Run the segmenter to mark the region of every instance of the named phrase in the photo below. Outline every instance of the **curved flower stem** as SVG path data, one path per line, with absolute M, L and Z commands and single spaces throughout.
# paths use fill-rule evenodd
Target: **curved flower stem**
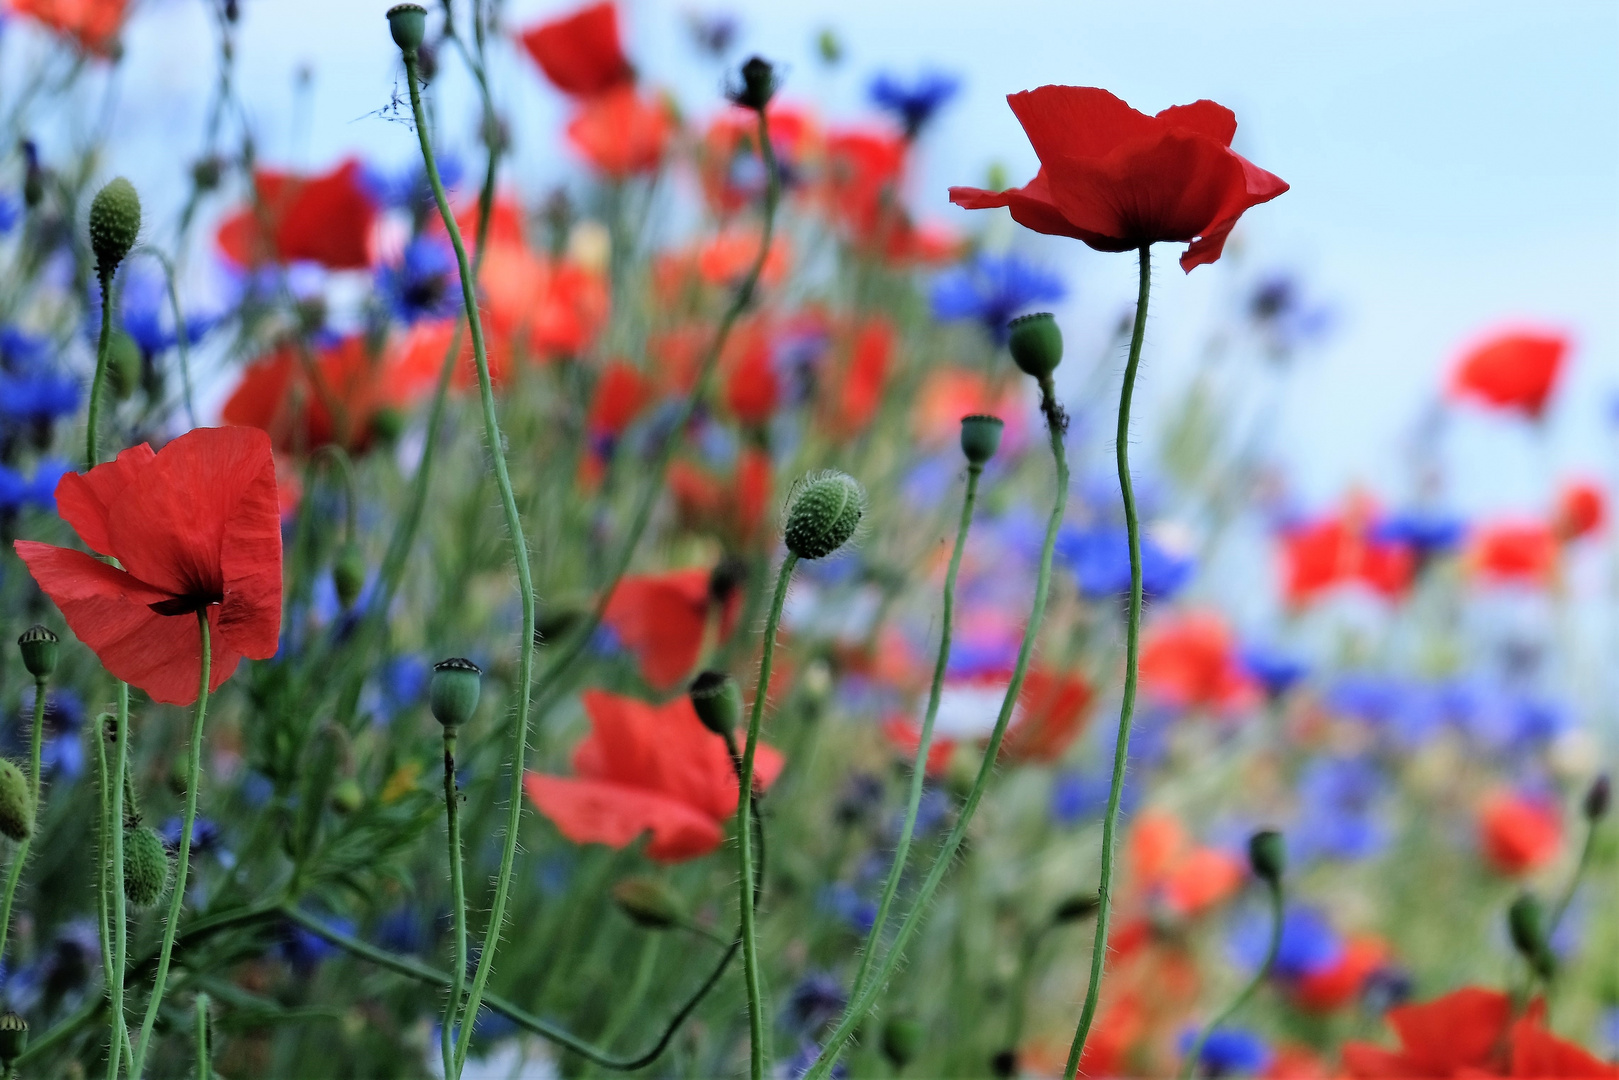
M 1188 1080 L 1192 1077 L 1205 1045 L 1210 1036 L 1248 1002 L 1269 975 L 1279 950 L 1284 922 L 1284 890 L 1279 876 L 1268 879 L 1272 913 L 1271 932 L 1266 954 L 1260 967 L 1236 998 L 1201 1032 L 1184 1059 L 1180 1073 L 1181 1080 Z
M 186 412 L 188 422 L 193 428 L 198 424 L 193 399 L 193 391 L 189 368 L 189 333 L 185 324 L 177 286 L 175 266 L 168 256 L 155 246 L 142 245 L 138 250 L 150 255 L 159 262 L 163 270 L 171 312 L 175 325 L 175 344 L 182 382 L 182 402 Z
M 102 309 L 97 349 L 97 361 L 92 383 L 87 412 L 86 447 L 87 470 L 95 467 L 99 462 L 99 421 L 109 361 L 112 325 L 113 290 L 114 272 L 98 274 L 102 297 Z
M 753 819 L 753 781 L 755 760 L 764 705 L 768 692 L 775 643 L 790 579 L 799 557 L 790 551 L 784 558 L 779 572 L 771 607 L 765 626 L 759 678 L 754 697 L 739 771 L 738 848 L 739 852 L 741 932 L 745 978 L 749 1004 L 751 1080 L 761 1080 L 768 1069 L 769 1050 L 766 1042 L 765 1007 L 759 970 L 755 919 L 756 879 L 750 823 Z
M 1099 990 L 1106 959 L 1107 938 L 1116 856 L 1116 837 L 1137 685 L 1140 626 L 1143 595 L 1140 531 L 1128 460 L 1130 407 L 1143 344 L 1149 298 L 1151 270 L 1150 245 L 1140 247 L 1138 302 L 1120 396 L 1116 436 L 1117 468 L 1126 523 L 1130 559 L 1131 581 L 1127 617 L 1125 678 L 1109 796 L 1104 817 L 1095 937 L 1087 993 L 1066 1065 L 1065 1080 L 1074 1079 L 1098 1005 Z
M 209 698 L 211 675 L 211 644 L 208 610 L 205 606 L 197 611 L 201 663 L 198 693 L 194 711 L 187 764 L 187 787 L 175 878 L 154 983 L 135 1048 L 131 1077 L 136 1080 L 141 1077 L 155 1022 L 162 1003 L 181 911 L 184 905 L 201 770 L 202 739 Z
M 857 998 L 863 990 L 905 868 L 919 810 L 932 738 L 951 646 L 955 588 L 965 545 L 971 524 L 982 466 L 970 462 L 961 515 L 943 590 L 942 631 L 925 714 L 921 728 L 904 821 L 889 875 L 850 990 L 850 999 Z
M 403 52 L 414 121 L 426 171 L 439 211 L 455 251 L 480 388 L 486 439 L 512 545 L 522 610 L 522 625 L 519 643 L 518 701 L 514 725 L 508 817 L 502 857 L 490 915 L 466 1013 L 475 1020 L 501 936 L 511 882 L 522 809 L 522 782 L 529 723 L 536 612 L 531 567 L 520 514 L 506 464 L 492 386 L 483 331 L 468 256 L 438 172 L 420 95 L 417 54 L 414 49 Z M 461 1073 L 471 1035 L 458 1045 L 452 1080 Z
M 447 816 L 447 839 L 452 891 L 452 910 L 455 966 L 452 970 L 453 984 L 441 1028 L 441 1051 L 446 1077 L 451 1076 L 454 1064 L 455 1032 L 464 985 L 468 954 L 466 907 L 458 808 L 459 796 L 456 782 L 455 755 L 457 736 L 454 726 L 446 726 L 443 733 L 444 792 Z
M 211 1059 L 209 1033 L 209 1016 L 210 998 L 206 992 L 198 992 L 195 997 L 195 1028 L 196 1074 L 197 1080 L 211 1080 Z
M 1588 819 L 1586 834 L 1575 869 L 1564 891 L 1552 911 L 1546 926 L 1545 936 L 1549 940 L 1555 935 L 1572 903 L 1573 899 L 1593 857 L 1595 842 L 1599 821 Z
M 30 762 L 29 783 L 34 832 L 40 829 L 40 808 L 42 734 L 48 677 L 40 676 L 35 678 L 35 697 L 30 747 Z M 16 890 L 30 851 L 32 834 L 18 846 L 7 878 L 3 900 L 0 904 L 0 960 L 3 960 L 10 923 L 10 917 Z
M 115 1051 L 109 1055 L 109 1080 L 116 1080 L 120 1058 L 119 1047 L 133 1064 L 124 1005 L 128 920 L 126 894 L 124 888 L 124 778 L 128 773 L 129 711 L 129 691 L 126 683 L 119 681 L 117 685 L 117 703 L 115 725 L 116 748 L 113 778 L 110 782 L 111 804 L 108 823 L 111 841 L 110 892 L 112 897 L 113 981 L 110 989 Z
M 358 481 L 352 460 L 348 453 L 335 443 L 328 443 L 319 448 L 315 456 L 327 459 L 335 466 L 339 474 L 344 496 L 344 542 L 349 543 L 356 541 L 358 529 Z
M 1063 439 L 1062 413 L 1049 379 L 1042 381 L 1042 410 L 1047 419 L 1048 439 L 1055 465 L 1055 494 L 1041 552 L 1033 602 L 1007 691 L 985 748 L 983 760 L 967 798 L 880 966 L 859 996 L 851 995 L 850 1004 L 806 1076 L 807 1080 L 826 1080 L 847 1041 L 869 1012 L 897 966 L 907 942 L 920 925 L 932 897 L 952 863 L 986 789 L 1019 696 L 1046 608 L 1056 539 L 1065 512 L 1069 485 L 1069 471 Z

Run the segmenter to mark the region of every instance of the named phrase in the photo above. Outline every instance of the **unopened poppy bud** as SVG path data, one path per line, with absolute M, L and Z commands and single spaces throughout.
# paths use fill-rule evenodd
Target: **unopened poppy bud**
M 26 163 L 23 187 L 24 204 L 30 209 L 34 209 L 44 200 L 46 172 L 40 163 L 36 144 L 30 139 L 24 141 L 22 145 Z
M 748 569 L 746 562 L 739 557 L 728 555 L 717 563 L 710 574 L 708 585 L 708 597 L 711 602 L 720 605 L 726 604 L 746 579 Z
M 334 785 L 331 794 L 331 803 L 334 809 L 341 813 L 351 814 L 364 807 L 365 797 L 363 789 L 356 779 L 346 778 Z
M 963 417 L 961 423 L 961 448 L 970 465 L 981 468 L 998 450 L 1005 424 L 1000 418 L 982 414 L 974 414 Z
M 685 918 L 683 907 L 675 896 L 660 882 L 646 877 L 629 877 L 616 882 L 611 891 L 615 903 L 630 919 L 643 928 L 661 930 L 679 925 Z
M 142 357 L 140 346 L 130 334 L 122 330 L 114 330 L 109 337 L 107 364 L 107 384 L 117 399 L 126 400 L 140 384 L 142 371 Z
M 775 91 L 777 82 L 774 68 L 771 63 L 756 55 L 745 62 L 741 69 L 742 86 L 733 89 L 729 95 L 732 101 L 739 106 L 760 112 L 765 110 Z
M 1280 832 L 1273 830 L 1260 830 L 1252 835 L 1249 844 L 1250 865 L 1254 874 L 1261 879 L 1273 884 L 1280 880 L 1285 870 L 1286 857 L 1284 840 Z
M 853 536 L 865 511 L 865 492 L 857 480 L 837 470 L 828 470 L 807 477 L 800 482 L 788 510 L 784 537 L 787 548 L 802 559 L 820 559 L 835 552 Z
M 404 431 L 406 417 L 400 409 L 385 406 L 377 409 L 372 415 L 369 423 L 370 431 L 374 438 L 385 444 L 395 444 Z
M 28 839 L 32 832 L 34 821 L 33 805 L 29 796 L 28 785 L 22 772 L 12 761 L 0 759 L 0 833 L 20 843 Z
M 1513 943 L 1521 955 L 1538 971 L 1547 974 L 1553 962 L 1548 945 L 1543 908 L 1538 899 L 1533 894 L 1525 893 L 1513 902 L 1508 913 L 1508 926 Z
M 1588 790 L 1583 803 L 1583 812 L 1588 821 L 1594 823 L 1606 816 L 1611 804 L 1611 780 L 1607 774 L 1602 774 L 1595 779 Z
M 921 1025 L 914 1017 L 907 1015 L 894 1015 L 886 1018 L 881 1034 L 881 1044 L 884 1055 L 897 1071 L 902 1069 L 917 1057 L 924 1033 Z
M 1093 893 L 1084 893 L 1072 896 L 1060 902 L 1053 911 L 1051 921 L 1054 925 L 1058 925 L 1081 920 L 1093 914 L 1099 908 L 1099 897 Z
M 124 839 L 124 891 L 129 902 L 139 908 L 151 907 L 159 901 L 169 888 L 171 867 L 168 851 L 159 835 L 152 827 L 125 828 Z
M 476 710 L 481 690 L 481 669 L 469 659 L 452 657 L 435 664 L 430 687 L 430 704 L 433 715 L 444 727 L 453 729 L 469 721 Z
M 218 187 L 223 175 L 223 162 L 216 154 L 198 159 L 193 164 L 191 170 L 193 185 L 200 192 L 210 192 Z
M 12 1064 L 27 1048 L 29 1030 L 25 1019 L 15 1012 L 8 1010 L 0 1016 L 0 1068 L 9 1071 Z
M 700 673 L 689 686 L 688 694 L 697 716 L 706 728 L 725 738 L 731 738 L 740 724 L 742 708 L 741 693 L 736 681 L 726 673 L 710 670 Z
M 1063 351 L 1062 333 L 1051 313 L 1035 313 L 1013 319 L 1010 324 L 1009 348 L 1014 361 L 1021 370 L 1032 377 L 1042 380 L 1048 378 L 1061 362 Z
M 333 564 L 332 572 L 333 582 L 340 605 L 346 610 L 351 609 L 359 596 L 365 582 L 366 566 L 363 552 L 358 544 L 351 541 L 343 545 Z
M 59 639 L 56 634 L 41 624 L 36 623 L 19 637 L 18 644 L 25 667 L 36 680 L 48 678 L 55 670 L 59 655 Z
M 126 178 L 118 177 L 104 186 L 93 199 L 90 209 L 88 223 L 91 247 L 97 259 L 97 274 L 104 281 L 108 281 L 136 243 L 141 223 L 141 204 L 136 190 Z
M 407 55 L 416 52 L 421 46 L 425 38 L 426 20 L 426 9 L 422 5 L 414 3 L 402 3 L 389 8 L 386 13 L 392 37 L 398 47 Z

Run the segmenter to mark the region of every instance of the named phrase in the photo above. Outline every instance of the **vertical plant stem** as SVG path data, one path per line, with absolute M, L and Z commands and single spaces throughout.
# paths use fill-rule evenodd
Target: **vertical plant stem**
M 197 1064 L 196 1069 L 197 1080 L 211 1080 L 211 1051 L 209 1035 L 209 1018 L 210 998 L 206 992 L 198 992 L 195 999 L 195 1044 Z
M 1260 967 L 1238 995 L 1199 1035 L 1184 1059 L 1180 1074 L 1181 1080 L 1191 1080 L 1205 1045 L 1213 1032 L 1225 1023 L 1248 1002 L 1269 975 L 1279 950 L 1284 922 L 1284 892 L 1280 877 L 1273 877 L 1268 882 L 1271 903 L 1272 927 L 1266 954 Z
M 857 998 L 865 988 L 867 976 L 876 953 L 906 864 L 922 797 L 928 759 L 951 646 L 954 597 L 960 565 L 972 518 L 982 466 L 975 463 L 969 465 L 966 489 L 960 518 L 943 590 L 941 637 L 913 769 L 905 817 L 889 874 L 850 991 L 850 999 Z
M 90 393 L 87 414 L 86 445 L 86 470 L 93 468 L 99 463 L 99 450 L 98 429 L 110 352 L 110 341 L 112 329 L 113 285 L 113 272 L 99 274 L 102 302 L 102 309 L 98 339 L 96 367 Z
M 751 822 L 753 818 L 753 778 L 756 753 L 764 706 L 768 692 L 775 643 L 790 578 L 799 557 L 790 551 L 783 558 L 765 627 L 759 679 L 752 705 L 739 773 L 738 845 L 741 874 L 739 887 L 744 970 L 749 1006 L 751 1080 L 761 1080 L 768 1069 L 769 1050 L 766 1042 L 765 1011 L 757 951 L 755 896 L 755 874 Z
M 211 683 L 211 643 L 208 608 L 198 609 L 197 616 L 201 660 L 198 693 L 194 710 L 187 762 L 187 786 L 175 878 L 154 983 L 136 1044 L 131 1074 L 135 1080 L 141 1077 L 154 1026 L 164 994 L 188 878 L 189 862 L 200 780 L 202 740 Z
M 416 50 L 403 52 L 413 116 L 425 169 L 439 211 L 455 251 L 478 377 L 486 436 L 491 462 L 507 523 L 517 575 L 522 612 L 516 715 L 514 722 L 508 814 L 503 850 L 490 917 L 465 1013 L 474 1024 L 501 935 L 515 859 L 517 836 L 522 814 L 522 780 L 528 733 L 536 616 L 532 574 L 520 516 L 505 459 L 488 364 L 486 347 L 469 260 L 457 223 L 449 205 L 437 167 L 421 101 Z M 451 1080 L 462 1071 L 471 1034 L 459 1042 Z
M 452 891 L 452 910 L 454 945 L 453 985 L 446 1006 L 441 1033 L 441 1051 L 446 1077 L 453 1075 L 456 1036 L 455 1030 L 460 1014 L 459 1007 L 464 989 L 468 953 L 466 907 L 458 808 L 459 799 L 455 771 L 455 755 L 457 736 L 454 727 L 445 727 L 443 737 L 444 792 L 447 816 L 447 839 Z
M 29 789 L 33 820 L 33 829 L 36 834 L 41 826 L 41 803 L 40 799 L 42 734 L 48 678 L 36 677 L 30 749 Z M 0 960 L 3 960 L 9 932 L 11 911 L 17 887 L 31 848 L 32 834 L 18 846 L 8 874 L 3 901 L 0 905 Z
M 1138 300 L 1127 363 L 1120 393 L 1115 446 L 1119 481 L 1126 523 L 1130 560 L 1130 590 L 1127 615 L 1125 678 L 1109 796 L 1104 817 L 1096 926 L 1087 994 L 1065 1068 L 1065 1080 L 1074 1079 L 1099 1002 L 1099 991 L 1106 960 L 1107 939 L 1116 859 L 1117 826 L 1128 755 L 1129 738 L 1137 687 L 1139 644 L 1143 588 L 1139 524 L 1128 460 L 1130 409 L 1143 343 L 1148 308 L 1151 272 L 1150 245 L 1139 249 L 1139 277 Z
M 124 1009 L 124 999 L 128 922 L 126 897 L 124 887 L 124 778 L 128 773 L 129 711 L 128 685 L 119 680 L 116 685 L 117 690 L 115 728 L 116 748 L 113 775 L 110 781 L 111 806 L 109 813 L 109 828 L 111 841 L 110 890 L 112 899 L 113 975 L 111 998 L 114 1052 L 109 1056 L 109 1080 L 116 1080 L 123 1049 L 128 1040 L 128 1029 Z M 128 1058 L 133 1063 L 133 1053 Z

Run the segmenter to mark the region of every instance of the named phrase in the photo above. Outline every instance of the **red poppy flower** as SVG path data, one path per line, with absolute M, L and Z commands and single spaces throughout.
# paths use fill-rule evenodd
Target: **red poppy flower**
M 1198 847 L 1190 852 L 1174 866 L 1160 885 L 1160 893 L 1167 907 L 1183 917 L 1191 917 L 1208 910 L 1237 892 L 1245 879 L 1247 872 L 1244 862 L 1230 852 L 1208 847 Z
M 1093 698 L 1092 688 L 1081 677 L 1065 675 L 1047 669 L 1031 668 L 1027 673 L 1020 692 L 1016 717 L 1007 732 L 1001 748 L 1001 756 L 1009 760 L 1051 762 L 1061 757 L 1082 730 Z
M 920 745 L 920 728 L 912 718 L 904 715 L 894 715 L 882 722 L 882 732 L 892 745 L 909 760 L 913 760 Z M 928 777 L 938 778 L 943 776 L 955 751 L 957 743 L 954 739 L 935 737 L 930 744 L 924 771 Z
M 1340 586 L 1351 584 L 1364 586 L 1389 599 L 1398 598 L 1409 589 L 1416 567 L 1415 556 L 1407 545 L 1375 538 L 1371 533 L 1372 507 L 1354 498 L 1342 513 L 1290 528 L 1283 534 L 1281 556 L 1284 591 L 1290 604 L 1305 604 Z
M 567 128 L 568 141 L 591 165 L 606 176 L 617 179 L 655 170 L 662 160 L 674 125 L 666 102 L 646 100 L 633 87 L 623 86 L 582 103 Z
M 1558 855 L 1562 841 L 1562 823 L 1556 808 L 1544 801 L 1517 794 L 1499 794 L 1487 800 L 1479 815 L 1480 843 L 1486 858 L 1497 871 L 1507 876 L 1520 876 L 1547 864 Z
M 654 399 L 654 389 L 650 381 L 633 365 L 621 359 L 608 364 L 598 380 L 588 415 L 587 428 L 593 436 L 615 438 L 621 435 L 641 411 Z
M 763 194 L 766 175 L 757 149 L 757 115 L 750 110 L 732 108 L 716 116 L 704 137 L 699 162 L 699 177 L 710 205 L 721 216 L 731 215 Z M 812 116 L 806 111 L 788 104 L 773 102 L 767 111 L 767 120 L 773 153 L 787 176 L 795 174 L 800 161 L 813 155 L 819 143 L 820 131 Z
M 1370 936 L 1360 936 L 1348 940 L 1336 964 L 1298 977 L 1289 984 L 1290 997 L 1302 1008 L 1314 1012 L 1328 1012 L 1344 1006 L 1357 999 L 1367 980 L 1382 968 L 1388 957 L 1388 949 L 1381 939 Z
M 881 404 L 893 358 L 896 335 L 890 322 L 879 316 L 864 321 L 856 330 L 835 384 L 836 388 L 826 413 L 826 420 L 832 432 L 845 436 L 855 435 L 865 430 L 875 416 Z
M 88 52 L 110 58 L 117 43 L 117 36 L 124 20 L 127 0 L 8 0 L 7 6 L 15 12 L 29 17 L 56 32 L 73 39 Z
M 1539 586 L 1550 584 L 1556 573 L 1559 555 L 1557 537 L 1549 524 L 1535 520 L 1508 520 L 1479 526 L 1472 540 L 1469 558 L 1477 573 L 1487 581 L 1494 583 Z
M 268 437 L 254 428 L 195 428 L 155 453 L 144 443 L 83 474 L 66 474 L 56 488 L 57 510 L 91 549 L 120 562 L 122 570 L 79 551 L 19 540 L 14 547 L 42 589 L 54 600 L 74 634 L 95 652 L 108 671 L 162 703 L 184 705 L 195 701 L 202 662 L 195 613 L 207 609 L 212 648 L 211 688 L 217 689 L 234 671 L 241 658 L 268 659 L 277 651 L 281 605 L 281 531 L 275 467 Z
M 1474 400 L 1489 407 L 1519 412 L 1534 420 L 1540 417 L 1552 392 L 1571 343 L 1567 336 L 1554 331 L 1536 330 L 1511 330 L 1498 333 L 1466 349 L 1456 363 L 1450 378 L 1450 393 L 1457 398 Z
M 1553 531 L 1560 540 L 1571 541 L 1600 531 L 1606 523 L 1606 497 L 1600 485 L 1587 481 L 1573 481 L 1565 485 L 1559 494 L 1553 517 Z
M 331 269 L 363 269 L 370 264 L 370 238 L 376 210 L 360 182 L 361 165 L 357 159 L 348 159 L 331 172 L 315 177 L 269 171 L 255 172 L 256 205 L 239 210 L 220 226 L 216 238 L 223 253 L 239 266 L 250 267 L 266 262 L 315 261 Z
M 876 131 L 850 130 L 828 134 L 826 142 L 826 157 L 820 192 L 827 214 L 861 244 L 885 249 L 896 228 L 908 227 L 900 191 L 910 143 L 901 136 Z
M 1140 655 L 1139 672 L 1143 688 L 1159 701 L 1177 708 L 1202 708 L 1237 712 L 1250 707 L 1259 700 L 1259 689 L 1238 661 L 1234 638 L 1224 621 L 1213 612 L 1195 612 L 1158 624 L 1147 635 Z
M 781 393 L 780 381 L 774 369 L 771 339 L 762 331 L 754 329 L 737 338 L 741 353 L 727 365 L 723 395 L 727 408 L 738 421 L 748 426 L 761 426 L 768 423 L 778 407 Z
M 642 676 L 656 691 L 670 690 L 684 681 L 696 665 L 706 637 L 712 602 L 709 570 L 690 569 L 660 574 L 626 576 L 615 589 L 604 612 L 604 622 L 613 630 L 622 646 L 636 656 Z M 719 638 L 725 638 L 735 617 L 739 597 L 730 596 L 720 611 Z
M 616 4 L 606 2 L 584 7 L 567 16 L 537 24 L 519 33 L 520 42 L 551 82 L 565 93 L 578 97 L 592 97 L 633 83 L 635 74 L 621 47 Z
M 606 284 L 601 276 L 569 260 L 536 257 L 520 242 L 491 243 L 485 255 L 480 281 L 492 379 L 502 380 L 513 357 L 542 360 L 584 353 L 605 324 L 610 310 Z M 475 370 L 470 362 L 458 368 L 458 385 L 474 385 Z
M 1109 1077 L 1129 1075 L 1132 1069 L 1131 1053 L 1147 1031 L 1147 1012 L 1135 994 L 1126 994 L 1100 1010 L 1095 1024 L 1084 1047 L 1079 1064 L 1079 1075 L 1087 1077 Z
M 1050 85 L 1007 96 L 1042 165 L 1033 180 L 1024 187 L 997 193 L 975 188 L 951 187 L 950 200 L 967 209 L 1007 207 L 1015 220 L 1034 231 L 1077 238 L 1100 251 L 1126 251 L 1159 242 L 1191 242 L 1179 261 L 1184 271 L 1219 259 L 1227 237 L 1244 211 L 1287 192 L 1289 185 L 1229 149 L 1238 124 L 1231 110 L 1207 100 L 1169 108 L 1153 116 L 1140 113 L 1112 94 L 1096 88 Z
M 918 436 L 931 443 L 951 443 L 959 439 L 961 418 L 968 415 L 983 414 L 998 416 L 1005 421 L 1001 454 L 1008 457 L 1024 444 L 1027 432 L 1026 388 L 1020 379 L 997 385 L 981 373 L 958 368 L 937 368 L 929 373 L 917 394 L 914 418 Z
M 740 788 L 723 739 L 704 727 L 684 695 L 661 707 L 600 691 L 587 691 L 581 696 L 593 730 L 573 752 L 573 778 L 527 773 L 523 781 L 527 795 L 570 841 L 623 848 L 650 831 L 647 855 L 661 862 L 679 862 L 706 854 L 721 844 L 724 823 L 736 813 Z M 760 742 L 755 760 L 755 782 L 761 790 L 771 786 L 785 762 L 778 750 Z

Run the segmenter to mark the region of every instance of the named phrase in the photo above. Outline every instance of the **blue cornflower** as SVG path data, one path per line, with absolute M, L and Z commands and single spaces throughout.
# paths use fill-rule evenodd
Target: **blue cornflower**
M 22 207 L 19 201 L 12 195 L 8 193 L 0 193 L 0 234 L 10 233 L 22 216 Z
M 381 208 L 401 209 L 414 213 L 426 210 L 433 205 L 434 195 L 419 160 L 394 173 L 369 163 L 362 164 L 359 177 L 360 186 L 371 200 Z M 440 154 L 437 160 L 442 183 L 448 189 L 454 189 L 462 179 L 463 171 L 460 159 L 452 154 Z
M 50 369 L 51 348 L 50 339 L 11 327 L 0 328 L 0 424 L 41 424 L 78 411 L 81 388 L 77 380 Z
M 1248 311 L 1255 327 L 1267 340 L 1271 350 L 1276 353 L 1286 353 L 1301 345 L 1320 339 L 1332 328 L 1334 313 L 1328 305 L 1307 300 L 1297 278 L 1287 273 L 1273 273 L 1260 280 L 1249 299 Z
M 377 272 L 377 286 L 393 314 L 409 326 L 421 319 L 445 317 L 459 308 L 459 272 L 453 253 L 446 242 L 436 237 L 421 236 L 411 240 L 405 247 L 399 262 L 384 265 Z
M 1324 916 L 1314 908 L 1293 904 L 1284 913 L 1282 934 L 1272 973 L 1274 977 L 1285 980 L 1295 980 L 1332 967 L 1342 959 L 1344 944 Z M 1258 970 L 1267 949 L 1271 931 L 1269 914 L 1256 911 L 1238 923 L 1232 934 L 1231 950 L 1238 963 L 1250 970 Z
M 1316 857 L 1359 859 L 1373 856 L 1389 842 L 1389 828 L 1377 805 L 1389 787 L 1386 779 L 1373 762 L 1365 758 L 1319 758 L 1307 764 L 1299 779 L 1300 820 L 1289 832 L 1290 846 L 1301 860 Z
M 1418 558 L 1425 559 L 1440 555 L 1456 548 L 1466 536 L 1467 526 L 1461 518 L 1434 510 L 1410 510 L 1394 514 L 1376 523 L 1370 532 L 1374 541 L 1399 543 L 1411 548 Z
M 1270 699 L 1279 698 L 1309 674 L 1309 666 L 1302 661 L 1283 652 L 1265 646 L 1249 645 L 1240 650 L 1239 660 L 1244 670 L 1261 683 Z
M 1130 559 L 1127 531 L 1122 527 L 1093 526 L 1085 529 L 1066 527 L 1059 533 L 1056 551 L 1072 567 L 1080 593 L 1091 599 L 1100 599 L 1128 592 L 1131 584 Z M 1173 553 L 1147 536 L 1141 542 L 1143 593 L 1147 598 L 1170 599 L 1189 582 L 1196 564 L 1191 557 Z
M 340 949 L 322 937 L 297 924 L 288 922 L 283 925 L 281 934 L 276 946 L 277 954 L 301 974 L 307 976 L 324 961 L 340 953 Z M 351 921 L 343 919 L 327 919 L 327 924 L 333 929 L 347 935 L 352 935 L 356 928 Z
M 1220 1028 L 1210 1033 L 1201 1050 L 1200 1062 L 1209 1076 L 1220 1077 L 1235 1074 L 1255 1074 L 1265 1070 L 1271 1059 L 1271 1052 L 1264 1040 L 1252 1032 L 1234 1028 Z M 1181 1053 L 1188 1053 L 1196 1043 L 1198 1033 L 1194 1028 L 1181 1033 L 1178 1043 Z
M 941 274 L 934 282 L 931 297 L 933 315 L 942 321 L 972 318 L 981 323 L 997 345 L 1004 345 L 1010 336 L 1009 324 L 1012 318 L 1039 304 L 1061 300 L 1066 294 L 1066 287 L 1060 278 L 1013 253 L 1001 256 L 979 255 L 968 263 Z
M 39 462 L 31 478 L 0 464 L 0 514 L 13 514 L 27 507 L 55 511 L 55 490 L 63 475 L 72 469 L 66 463 L 52 459 Z M 4 388 L 0 385 L 0 393 L 4 393 Z
M 1053 786 L 1050 809 L 1053 821 L 1060 825 L 1070 825 L 1101 816 L 1110 794 L 1111 774 L 1102 767 L 1083 772 L 1069 772 L 1058 775 Z M 1128 817 L 1139 800 L 1138 770 L 1127 770 L 1120 797 L 1121 815 Z
M 835 882 L 823 888 L 820 899 L 820 906 L 861 934 L 869 931 L 875 922 L 877 907 L 876 901 L 861 897 L 855 888 L 846 882 Z
M 407 906 L 402 906 L 384 916 L 376 926 L 373 937 L 378 945 L 392 952 L 407 954 L 417 954 L 423 951 L 429 944 L 424 921 L 415 910 Z
M 210 819 L 199 816 L 193 820 L 192 851 L 195 855 L 207 854 L 219 848 L 223 838 L 223 831 L 217 823 Z M 183 819 L 177 815 L 166 820 L 159 832 L 166 846 L 172 850 L 177 850 L 179 846 L 183 827 Z
M 1326 697 L 1328 705 L 1337 712 L 1360 721 L 1389 738 L 1398 746 L 1409 748 L 1420 745 L 1434 735 L 1445 720 L 1450 705 L 1442 688 L 1413 683 L 1391 677 L 1371 674 L 1350 674 L 1342 677 L 1329 688 Z
M 431 675 L 431 667 L 424 658 L 414 655 L 392 657 L 382 665 L 375 680 L 375 715 L 390 720 L 423 700 Z
M 794 986 L 783 1008 L 781 1020 L 784 1027 L 797 1034 L 813 1037 L 844 1010 L 847 998 L 841 983 L 831 974 L 824 972 L 809 972 Z
M 914 139 L 942 106 L 960 90 L 961 80 L 956 76 L 937 71 L 924 71 L 913 81 L 907 83 L 888 73 L 881 73 L 874 77 L 868 87 L 868 96 L 874 105 L 895 115 L 902 125 L 907 138 Z

